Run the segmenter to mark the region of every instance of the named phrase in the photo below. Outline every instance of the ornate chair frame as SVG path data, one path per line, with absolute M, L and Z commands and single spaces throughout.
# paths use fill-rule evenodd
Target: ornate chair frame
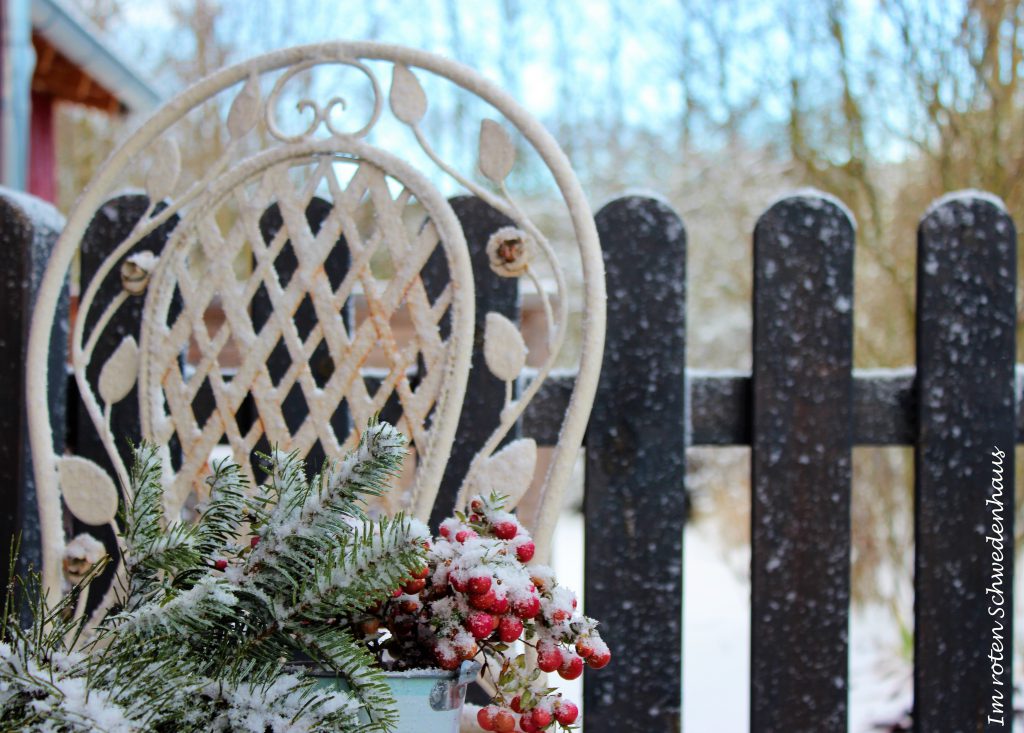
M 165 104 L 109 157 L 72 210 L 46 270 L 33 316 L 28 353 L 29 424 L 43 543 L 43 583 L 51 596 L 62 592 L 65 547 L 63 503 L 80 521 L 116 528 L 115 509 L 131 489 L 110 423 L 111 406 L 137 389 L 143 437 L 164 444 L 172 433 L 182 440 L 183 463 L 168 474 L 168 516 L 177 516 L 208 458 L 211 442 L 226 437 L 240 463 L 260 434 L 304 451 L 317 439 L 331 458 L 353 443 L 362 419 L 395 393 L 420 462 L 406 508 L 423 520 L 429 516 L 453 442 L 465 392 L 474 338 L 474 282 L 463 231 L 446 199 L 422 172 L 365 139 L 386 111 L 378 67 L 391 68 L 389 108 L 440 173 L 514 220 L 514 227 L 494 233 L 489 249 L 494 274 L 530 280 L 541 296 L 548 327 L 549 354 L 516 400 L 511 387 L 524 370 L 525 349 L 517 327 L 498 314 L 488 314 L 484 350 L 488 368 L 509 386 L 498 426 L 472 461 L 458 501 L 507 470 L 511 459 L 531 468 L 535 446 L 525 440 L 497 450 L 549 374 L 564 347 L 569 320 L 567 283 L 555 249 L 509 193 L 504 181 L 516 161 L 516 146 L 500 122 L 482 119 L 479 144 L 481 183 L 455 169 L 432 149 L 422 123 L 428 100 L 417 75 L 427 74 L 474 94 L 502 115 L 550 172 L 564 204 L 582 264 L 585 319 L 574 391 L 535 513 L 524 519 L 534 533 L 540 559 L 548 556 L 555 520 L 585 430 L 598 379 L 604 341 L 605 301 L 602 259 L 591 210 L 569 162 L 550 134 L 506 93 L 468 67 L 433 54 L 379 43 L 337 42 L 290 48 L 261 56 L 209 76 Z M 82 293 L 71 340 L 71 366 L 86 409 L 115 468 L 115 478 L 84 457 L 56 455 L 47 403 L 47 361 L 58 298 L 94 213 L 146 157 L 151 159 L 145 181 L 150 204 L 127 238 L 112 249 Z M 353 133 L 338 130 L 337 113 L 344 99 L 298 99 L 298 110 L 313 115 L 305 131 L 287 134 L 278 118 L 278 107 L 295 75 L 335 65 L 362 73 L 369 85 L 373 108 L 368 122 Z M 272 404 L 281 397 L 266 375 L 267 336 L 253 324 L 247 300 L 260 285 L 270 289 L 273 328 L 296 364 L 289 377 L 309 398 L 309 419 L 293 434 Z M 204 104 L 226 111 L 227 148 L 197 181 L 183 181 L 174 124 Z M 97 340 L 119 308 L 136 295 L 145 298 L 140 343 L 127 336 L 92 379 L 86 377 Z M 203 330 L 202 311 L 215 295 L 223 302 L 231 337 L 248 357 L 232 382 L 219 378 L 219 354 L 225 337 Z M 390 369 L 378 393 L 370 395 L 357 375 L 370 348 L 383 348 Z M 431 302 L 419 274 L 433 251 L 443 251 L 450 284 Z M 343 283 L 335 288 L 323 272 L 323 260 L 341 236 L 347 241 L 351 261 Z M 337 377 L 322 388 L 309 379 L 309 352 L 322 341 L 328 344 Z M 325 184 L 334 198 L 318 234 L 307 227 L 302 206 Z M 315 297 L 317 332 L 303 339 L 287 325 L 301 299 Z M 414 347 L 405 348 L 390 336 L 389 319 L 401 305 L 409 308 L 416 331 Z M 188 401 L 200 379 L 208 379 L 217 405 L 204 424 L 195 421 Z M 288 238 L 300 261 L 292 281 L 281 287 L 270 263 Z M 228 425 L 244 393 L 256 397 L 259 424 L 245 435 Z M 358 282 L 367 298 L 368 316 L 349 330 L 339 313 Z M 335 436 L 324 422 L 343 399 L 351 407 L 355 433 Z M 268 204 L 278 204 L 284 224 L 279 235 L 263 242 L 257 220 Z M 399 265 L 386 285 L 370 273 L 370 257 L 384 246 Z M 178 219 L 159 258 L 137 250 L 144 236 Z M 401 229 L 403 208 L 413 199 L 425 210 L 427 223 L 410 233 Z M 556 298 L 542 290 L 531 256 L 545 259 L 555 274 Z M 370 233 L 363 235 L 354 221 L 356 205 L 368 196 L 375 216 Z M 192 375 L 179 368 L 180 354 L 190 339 L 199 344 L 200 361 Z M 231 270 L 230 257 L 251 246 L 253 271 L 239 275 Z M 120 274 L 123 289 L 106 303 L 100 303 L 101 283 Z M 234 223 L 223 231 L 215 217 L 228 200 L 236 207 Z M 352 180 L 343 188 L 334 171 L 337 164 L 355 166 Z M 422 374 L 418 389 L 410 387 L 405 373 L 418 362 Z M 297 193 L 291 177 L 299 167 L 310 177 Z M 188 268 L 205 256 L 206 277 L 195 277 Z

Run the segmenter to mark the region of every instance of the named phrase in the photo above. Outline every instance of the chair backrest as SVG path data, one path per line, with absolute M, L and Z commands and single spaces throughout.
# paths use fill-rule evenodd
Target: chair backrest
M 46 363 L 56 300 L 94 214 L 113 193 L 137 176 L 144 182 L 149 204 L 124 241 L 114 242 L 93 276 L 82 288 L 71 338 L 71 365 L 82 400 L 119 480 L 83 457 L 56 455 L 44 399 L 33 404 L 29 417 L 43 538 L 44 584 L 51 593 L 59 592 L 65 549 L 61 500 L 82 522 L 115 526 L 114 510 L 128 488 L 128 471 L 111 424 L 112 405 L 137 394 L 142 437 L 161 446 L 165 454 L 168 517 L 179 517 L 191 496 L 201 499 L 212 453 L 228 451 L 253 476 L 253 453 L 273 447 L 335 458 L 351 448 L 368 418 L 387 407 L 415 448 L 414 481 L 394 505 L 425 519 L 431 512 L 456 433 L 474 346 L 474 278 L 463 229 L 439 186 L 462 189 L 484 200 L 514 222 L 492 234 L 488 249 L 492 277 L 520 277 L 540 292 L 548 333 L 548 356 L 515 400 L 512 386 L 524 372 L 525 348 L 517 326 L 498 314 L 488 314 L 482 344 L 488 368 L 510 386 L 497 426 L 471 463 L 459 498 L 495 482 L 514 457 L 519 473 L 530 474 L 535 450 L 525 441 L 496 452 L 563 353 L 569 324 L 569 289 L 560 252 L 511 195 L 504 181 L 520 157 L 529 153 L 550 176 L 581 263 L 585 314 L 574 393 L 531 525 L 543 558 L 592 403 L 603 345 L 604 291 L 601 257 L 591 212 L 567 160 L 549 134 L 506 94 L 466 67 L 434 55 L 390 45 L 339 42 L 287 49 L 256 58 L 208 77 L 163 106 L 110 156 L 71 212 L 44 278 L 34 317 L 29 348 L 28 394 L 46 394 Z M 485 103 L 506 121 L 481 120 L 477 175 L 445 160 L 429 143 L 427 93 L 451 84 Z M 116 313 L 137 298 L 145 299 L 137 338 L 127 335 L 101 365 L 93 362 L 97 344 Z M 191 179 L 180 163 L 196 130 L 224 136 L 223 153 Z M 346 99 L 316 75 L 332 70 L 346 72 Z M 145 251 L 140 243 L 159 229 L 171 231 L 160 253 Z M 293 130 L 280 110 L 293 103 L 306 118 Z M 362 101 L 366 118 L 344 127 L 353 113 Z M 556 284 L 552 294 L 541 286 L 541 272 Z M 195 124 L 213 119 L 220 129 Z

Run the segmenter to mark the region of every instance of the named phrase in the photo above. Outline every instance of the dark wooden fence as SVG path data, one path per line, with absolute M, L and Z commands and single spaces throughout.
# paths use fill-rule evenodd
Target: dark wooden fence
M 686 375 L 686 233 L 680 218 L 661 201 L 636 197 L 615 200 L 596 214 L 607 266 L 609 332 L 600 387 L 586 442 L 586 613 L 598 617 L 617 656 L 613 666 L 587 675 L 584 697 L 588 733 L 677 731 L 681 729 L 682 544 L 687 508 L 685 485 L 687 446 L 750 445 L 752 490 L 751 731 L 844 731 L 847 725 L 851 462 L 853 445 L 911 445 L 915 446 L 915 730 L 925 733 L 1005 729 L 991 722 L 993 695 L 1002 692 L 1003 711 L 1010 712 L 1012 614 L 1002 619 L 1003 665 L 993 667 L 993 607 L 997 600 L 1012 609 L 1014 444 L 1024 441 L 1024 405 L 1015 392 L 1016 238 L 1014 223 L 1001 207 L 983 194 L 963 193 L 942 199 L 924 217 L 919 228 L 917 290 L 917 365 L 886 376 L 865 376 L 852 369 L 854 227 L 841 205 L 824 195 L 809 191 L 778 202 L 762 215 L 754 232 L 753 373 Z M 474 416 L 500 409 L 504 392 L 484 368 L 474 368 L 468 402 L 440 503 L 450 500 L 480 435 L 489 432 Z M 570 378 L 553 379 L 523 421 L 523 432 L 551 445 L 571 388 Z M 462 198 L 453 202 L 465 228 L 478 274 L 487 275 L 483 244 L 502 219 L 479 200 Z M 141 210 L 136 196 L 108 203 L 94 225 L 81 269 Z M 33 527 L 27 463 L 20 461 L 17 475 L 5 482 L 4 528 Z M 479 319 L 490 310 L 518 316 L 514 284 L 485 276 L 476 297 Z M 0 297 L 23 306 L 8 313 L 8 333 L 23 334 L 32 283 L 15 273 L 0 282 Z M 20 341 L 7 339 L 0 345 L 5 365 L 21 363 Z M 29 232 L 7 246 L 38 256 L 38 233 Z M 993 575 L 993 537 L 1002 541 L 1002 580 Z M 1001 495 L 993 482 L 993 450 L 1002 451 Z M 95 458 L 100 457 L 74 429 L 70 439 Z M 5 421 L 21 419 L 16 399 L 5 408 Z M 14 215 L 4 210 L 5 237 Z

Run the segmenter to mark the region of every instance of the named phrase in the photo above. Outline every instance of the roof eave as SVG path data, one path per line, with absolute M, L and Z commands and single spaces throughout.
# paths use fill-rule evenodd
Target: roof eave
M 118 98 L 126 108 L 134 112 L 146 112 L 156 107 L 160 102 L 160 95 L 146 82 L 122 59 L 99 40 L 99 32 L 85 19 L 71 12 L 56 0 L 31 0 L 31 21 L 34 29 L 70 60 L 79 65 L 83 71 Z

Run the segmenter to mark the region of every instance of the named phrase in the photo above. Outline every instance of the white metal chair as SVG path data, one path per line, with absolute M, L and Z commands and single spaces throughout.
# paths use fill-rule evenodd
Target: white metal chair
M 547 556 L 556 513 L 585 429 L 597 381 L 604 336 L 603 267 L 591 211 L 566 157 L 549 134 L 508 95 L 469 68 L 435 55 L 390 45 L 340 42 L 284 49 L 215 73 L 168 102 L 110 156 L 71 212 L 44 278 L 32 324 L 28 369 L 29 419 L 43 541 L 43 585 L 52 595 L 61 592 L 65 541 L 62 503 L 86 524 L 110 524 L 116 533 L 115 510 L 129 483 L 110 423 L 111 406 L 137 390 L 143 437 L 166 449 L 175 436 L 181 455 L 167 475 L 167 516 L 179 516 L 190 494 L 201 496 L 211 452 L 223 444 L 250 474 L 250 454 L 260 441 L 305 454 L 317 443 L 328 457 L 338 457 L 358 439 L 359 428 L 391 398 L 401 405 L 400 428 L 410 437 L 417 456 L 414 483 L 401 505 L 423 520 L 429 516 L 456 433 L 474 341 L 474 283 L 463 230 L 435 180 L 476 195 L 513 220 L 514 226 L 495 233 L 490 246 L 492 276 L 522 277 L 540 292 L 547 323 L 549 355 L 515 401 L 511 387 L 524 368 L 524 351 L 517 326 L 497 314 L 488 317 L 485 352 L 489 369 L 510 385 L 498 427 L 473 460 L 459 500 L 502 465 L 495 452 L 540 388 L 565 345 L 570 312 L 566 278 L 553 246 L 511 195 L 504 182 L 521 152 L 536 156 L 552 177 L 581 258 L 585 314 L 581 349 L 573 396 L 534 516 L 527 518 L 542 558 Z M 82 400 L 118 475 L 110 477 L 95 463 L 77 456 L 56 455 L 46 402 L 48 349 L 58 296 L 95 210 L 141 169 L 151 204 L 127 238 L 112 248 L 91 282 L 84 285 L 72 334 L 70 360 Z M 427 112 L 427 89 L 453 85 L 487 103 L 504 121 L 481 119 L 478 172 L 457 170 L 431 147 L 423 120 Z M 186 178 L 180 165 L 181 122 L 199 110 L 220 114 L 226 131 L 226 152 L 193 181 Z M 86 377 L 98 339 L 118 309 L 135 296 L 145 298 L 139 341 L 127 336 L 92 381 Z M 346 129 L 346 103 L 337 90 L 315 81 L 315 75 L 334 68 L 358 75 L 367 116 Z M 438 296 L 430 297 L 420 275 L 432 253 L 442 251 L 449 281 Z M 172 235 L 158 257 L 132 251 L 144 236 L 176 220 Z M 301 425 L 287 425 L 281 403 L 297 386 L 310 411 Z M 339 240 L 348 247 L 349 266 L 340 281 L 326 273 L 324 263 Z M 386 362 L 377 391 L 371 394 L 360 374 L 372 351 Z M 311 375 L 310 356 L 325 345 L 334 368 L 320 383 Z M 325 215 L 315 233 L 306 221 L 306 208 L 315 195 L 327 200 Z M 306 127 L 291 132 L 281 115 L 282 102 L 296 102 Z M 273 264 L 287 245 L 294 252 L 294 274 L 283 283 Z M 200 387 L 212 393 L 212 412 L 202 421 L 191 406 Z M 224 326 L 210 334 L 203 315 L 215 299 L 224 311 Z M 273 380 L 267 365 L 273 349 L 285 349 L 290 366 Z M 120 271 L 124 289 L 104 302 L 98 283 Z M 352 432 L 339 435 L 330 418 L 342 404 L 351 414 Z M 282 224 L 272 237 L 261 230 L 261 216 L 276 205 Z M 538 265 L 545 260 L 557 283 L 553 297 L 539 286 Z M 311 307 L 316 318 L 308 334 L 295 329 L 296 310 Z M 256 324 L 251 301 L 260 290 L 271 311 Z M 345 305 L 357 292 L 366 304 L 356 319 L 344 317 Z M 235 416 L 248 398 L 259 418 L 242 427 Z M 404 337 L 396 333 L 392 323 L 403 310 L 413 327 Z M 230 378 L 223 371 L 226 348 L 241 355 Z M 529 441 L 505 448 L 529 459 L 535 454 Z M 398 153 L 415 150 L 424 170 L 416 169 Z M 186 366 L 180 355 L 191 346 L 199 359 Z M 389 151 L 369 140 L 388 142 Z

